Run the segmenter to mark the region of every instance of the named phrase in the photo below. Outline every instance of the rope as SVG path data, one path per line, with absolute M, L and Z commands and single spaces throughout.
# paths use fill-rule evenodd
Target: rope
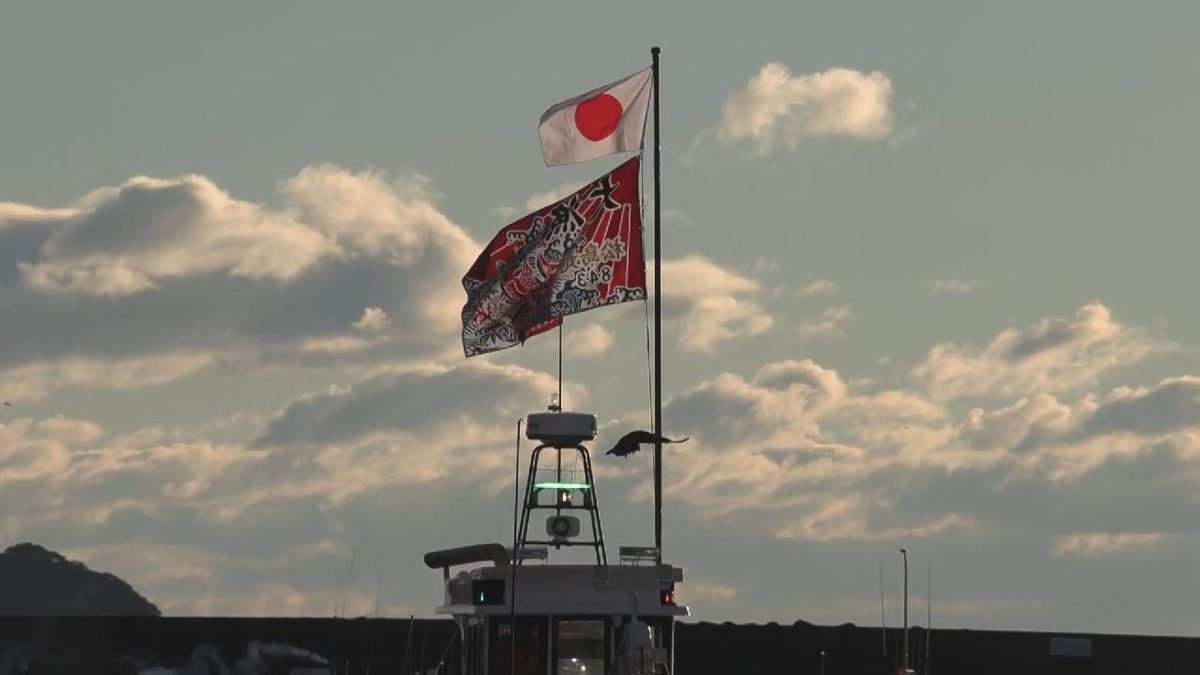
M 650 428 L 654 429 L 654 400 L 652 374 L 653 370 L 652 359 L 651 335 L 649 311 L 649 293 L 643 301 L 645 333 L 646 337 L 646 367 L 648 390 L 648 415 Z M 645 278 L 645 256 L 646 248 L 644 227 L 641 227 L 640 232 L 643 255 L 643 274 Z M 640 219 L 644 225 L 645 215 L 645 202 L 642 198 L 640 205 Z M 641 177 L 642 160 L 644 160 L 644 151 L 639 154 L 639 172 Z

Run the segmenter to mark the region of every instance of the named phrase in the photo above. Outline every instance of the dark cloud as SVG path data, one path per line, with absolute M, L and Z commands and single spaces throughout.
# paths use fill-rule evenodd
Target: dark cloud
M 1098 435 L 1106 433 L 1127 432 L 1149 436 L 1173 432 L 1200 424 L 1200 378 L 1184 377 L 1165 381 L 1148 390 L 1124 391 L 1099 406 L 1079 431 L 1085 435 Z
M 255 447 L 286 445 L 321 445 L 353 441 L 368 435 L 386 432 L 401 432 L 418 435 L 440 427 L 465 413 L 482 420 L 517 420 L 531 402 L 541 399 L 557 385 L 547 376 L 520 368 L 494 366 L 484 363 L 468 362 L 455 367 L 427 367 L 386 371 L 372 375 L 350 389 L 312 395 L 293 402 L 269 422 L 264 432 L 251 443 Z

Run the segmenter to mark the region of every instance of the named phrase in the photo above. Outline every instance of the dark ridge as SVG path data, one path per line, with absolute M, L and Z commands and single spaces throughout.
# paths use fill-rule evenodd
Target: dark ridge
M 122 580 L 114 575 L 90 570 L 83 564 L 32 543 L 22 543 L 10 547 L 0 554 L 0 616 L 161 616 L 159 609 Z

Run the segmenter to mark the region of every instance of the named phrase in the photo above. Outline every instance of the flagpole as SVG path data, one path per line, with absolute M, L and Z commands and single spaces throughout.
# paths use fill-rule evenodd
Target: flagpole
M 660 48 L 656 46 L 651 48 L 652 62 L 653 114 L 655 136 L 654 145 L 654 234 L 655 251 L 654 266 L 655 304 L 654 331 L 655 372 L 654 377 L 654 432 L 655 436 L 654 463 L 655 541 L 657 563 L 662 562 L 662 437 L 663 433 L 662 414 L 662 347 L 661 314 L 663 293 L 661 283 L 661 154 L 659 63 Z

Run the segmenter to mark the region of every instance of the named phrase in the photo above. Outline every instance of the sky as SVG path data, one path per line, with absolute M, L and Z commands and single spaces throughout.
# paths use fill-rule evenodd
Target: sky
M 497 229 L 617 166 L 622 156 L 554 169 L 542 165 L 536 123 L 547 106 L 648 66 L 651 45 L 662 50 L 664 428 L 691 441 L 665 450 L 664 557 L 687 570 L 678 595 L 700 620 L 878 624 L 882 571 L 887 623 L 899 622 L 901 546 L 911 551 L 913 614 L 924 618 L 928 578 L 937 627 L 1200 634 L 1200 320 L 1194 294 L 1200 103 L 1194 3 L 896 2 L 603 3 L 9 3 L 0 8 L 0 336 L 0 410 L 0 547 L 31 540 L 124 578 L 170 615 L 429 616 L 440 599 L 440 575 L 420 563 L 424 551 L 509 537 L 515 420 L 543 408 L 556 385 L 557 340 L 544 335 L 519 348 L 466 360 L 459 344 L 462 274 Z M 635 303 L 569 317 L 564 330 L 565 407 L 599 415 L 599 450 L 625 431 L 648 426 L 646 307 Z M 597 457 L 598 492 L 610 547 L 653 543 L 648 456 Z

